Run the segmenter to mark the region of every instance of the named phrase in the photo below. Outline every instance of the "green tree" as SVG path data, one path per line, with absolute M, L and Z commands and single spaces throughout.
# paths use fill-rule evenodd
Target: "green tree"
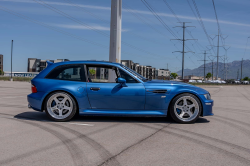
M 177 73 L 171 73 L 170 76 L 174 78 L 175 80 L 178 75 Z
M 212 77 L 212 75 L 209 71 L 209 73 L 207 73 L 206 78 L 208 79 Z
M 2 70 L 0 68 L 0 75 L 3 75 L 4 74 Z
M 96 71 L 97 70 L 91 69 L 90 68 L 89 72 L 91 75 L 95 75 Z
M 247 81 L 249 80 L 249 77 L 246 77 L 242 80 Z

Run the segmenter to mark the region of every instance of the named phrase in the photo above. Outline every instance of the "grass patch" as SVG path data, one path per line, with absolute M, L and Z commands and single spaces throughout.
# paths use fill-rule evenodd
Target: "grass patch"
M 26 77 L 13 77 L 13 81 L 20 81 L 29 82 L 34 78 Z M 10 77 L 2 76 L 0 76 L 0 80 L 5 81 L 10 81 Z

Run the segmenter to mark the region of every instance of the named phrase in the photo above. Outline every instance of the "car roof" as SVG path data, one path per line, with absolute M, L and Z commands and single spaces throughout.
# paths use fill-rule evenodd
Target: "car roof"
M 81 60 L 77 61 L 68 61 L 53 63 L 58 65 L 69 64 L 76 64 L 80 63 L 87 64 L 96 64 L 103 65 L 107 65 L 118 66 L 116 65 L 120 66 L 121 64 L 122 63 L 118 63 L 106 61 L 102 61 L 88 60 Z

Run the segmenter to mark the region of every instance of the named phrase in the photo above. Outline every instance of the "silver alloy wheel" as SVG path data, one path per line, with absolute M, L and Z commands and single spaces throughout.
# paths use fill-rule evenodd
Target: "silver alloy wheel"
M 199 105 L 197 101 L 193 97 L 189 96 L 182 96 L 184 97 L 180 97 L 175 103 L 174 108 L 174 112 L 177 118 L 181 120 L 182 121 L 188 122 L 191 121 L 196 118 L 199 112 Z
M 63 93 L 56 93 L 49 98 L 47 102 L 47 110 L 48 112 L 53 118 L 58 119 L 64 119 L 68 117 L 72 112 L 74 105 L 73 107 L 73 103 L 71 99 L 67 94 Z

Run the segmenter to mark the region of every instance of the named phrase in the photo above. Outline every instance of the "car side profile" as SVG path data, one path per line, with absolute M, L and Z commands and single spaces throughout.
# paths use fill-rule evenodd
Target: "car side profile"
M 119 63 L 115 63 L 100 61 L 69 61 L 57 63 L 47 62 L 48 66 L 31 81 L 31 87 L 32 93 L 27 96 L 29 107 L 38 111 L 45 111 L 50 118 L 55 121 L 68 121 L 73 118 L 76 114 L 83 115 L 96 115 L 103 116 L 107 115 L 126 116 L 171 116 L 176 122 L 183 123 L 193 123 L 201 116 L 208 116 L 213 115 L 212 111 L 213 101 L 209 93 L 203 89 L 192 85 L 179 82 L 160 80 L 148 80 L 133 70 Z

